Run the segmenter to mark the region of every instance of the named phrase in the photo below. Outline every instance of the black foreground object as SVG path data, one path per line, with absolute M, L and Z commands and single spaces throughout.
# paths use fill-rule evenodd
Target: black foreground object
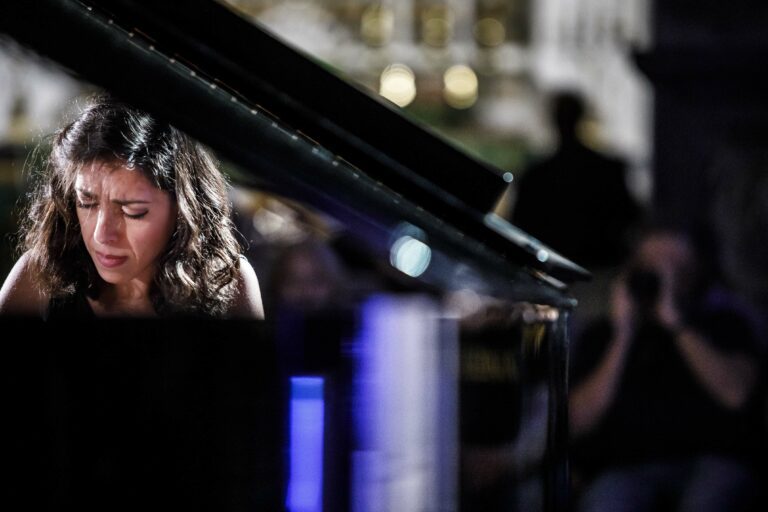
M 25 319 L 0 318 L 4 341 L 0 361 L 3 383 L 2 460 L 4 477 L 2 493 L 17 510 L 133 510 L 165 508 L 169 510 L 281 510 L 285 476 L 282 446 L 284 391 L 275 365 L 275 354 L 263 324 L 255 322 L 184 320 L 102 320 L 91 322 L 44 323 Z

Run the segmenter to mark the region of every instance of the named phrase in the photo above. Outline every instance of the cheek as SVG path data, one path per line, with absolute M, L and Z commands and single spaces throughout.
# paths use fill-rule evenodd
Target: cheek
M 137 222 L 127 221 L 126 236 L 135 256 L 144 264 L 158 258 L 165 249 L 176 227 L 176 211 L 173 203 L 153 212 L 153 216 L 146 222 Z
M 166 246 L 172 232 L 169 232 L 167 225 L 148 225 L 132 230 L 128 236 L 130 238 L 135 252 L 140 259 L 152 259 L 157 257 L 163 250 Z

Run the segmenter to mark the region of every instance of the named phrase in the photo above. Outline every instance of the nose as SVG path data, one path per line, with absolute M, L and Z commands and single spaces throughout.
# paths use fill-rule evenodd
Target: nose
M 98 214 L 96 225 L 94 233 L 94 238 L 98 243 L 106 245 L 112 244 L 119 240 L 122 227 L 122 220 L 119 216 L 112 212 L 107 208 L 100 208 Z

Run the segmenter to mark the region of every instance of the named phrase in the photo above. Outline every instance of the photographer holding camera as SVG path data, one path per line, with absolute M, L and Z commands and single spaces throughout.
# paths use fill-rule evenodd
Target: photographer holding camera
M 752 510 L 756 489 L 748 458 L 757 423 L 750 416 L 758 378 L 755 336 L 745 315 L 721 290 L 706 283 L 693 247 L 686 237 L 671 232 L 657 231 L 646 234 L 624 271 L 614 283 L 609 317 L 586 327 L 575 348 L 570 401 L 575 481 L 581 492 L 580 510 L 633 511 L 668 510 L 715 511 Z

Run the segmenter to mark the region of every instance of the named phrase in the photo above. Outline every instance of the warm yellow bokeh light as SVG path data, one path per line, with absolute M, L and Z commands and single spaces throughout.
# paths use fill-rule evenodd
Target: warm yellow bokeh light
M 506 36 L 506 31 L 502 22 L 496 18 L 486 17 L 477 21 L 474 28 L 475 39 L 482 45 L 488 47 L 500 46 L 504 41 Z
M 405 107 L 413 101 L 416 95 L 416 89 L 415 76 L 412 70 L 407 66 L 403 64 L 391 64 L 381 73 L 379 94 L 401 107 Z
M 434 5 L 424 9 L 421 15 L 422 39 L 426 44 L 435 47 L 445 47 L 453 36 L 454 19 L 452 9 L 446 5 Z
M 371 46 L 384 46 L 389 42 L 392 36 L 394 27 L 394 12 L 390 7 L 379 4 L 371 4 L 363 12 L 361 18 L 361 36 L 365 43 Z
M 471 107 L 477 101 L 478 95 L 478 81 L 477 76 L 471 68 L 465 65 L 454 65 L 447 70 L 444 75 L 444 97 L 447 103 L 451 106 L 458 109 L 463 109 Z

